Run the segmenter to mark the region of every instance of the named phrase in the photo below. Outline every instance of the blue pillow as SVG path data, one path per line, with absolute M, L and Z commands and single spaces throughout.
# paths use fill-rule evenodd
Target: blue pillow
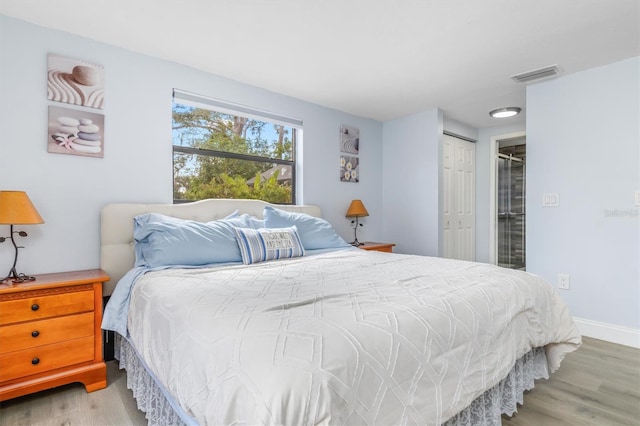
M 185 220 L 154 213 L 148 213 L 134 217 L 134 233 L 136 261 L 135 266 L 141 266 L 150 268 L 175 265 L 198 266 L 215 263 L 240 262 L 242 258 L 236 239 L 234 227 L 256 228 L 263 227 L 264 222 L 256 218 L 245 214 L 228 219 L 218 220 L 206 223 L 190 220 Z
M 235 228 L 238 243 L 242 256 L 242 260 L 245 265 L 266 261 L 304 256 L 304 249 L 297 231 L 296 226 L 285 228 L 264 228 L 260 229 L 242 228 Z
M 229 221 L 233 226 L 238 227 L 250 228 L 254 229 L 265 228 L 265 222 L 263 219 L 259 219 L 254 216 L 250 216 L 249 214 L 241 214 L 241 215 L 230 218 L 227 217 L 226 219 L 233 219 Z
M 323 219 L 314 217 L 307 214 L 295 212 L 289 212 L 265 205 L 263 214 L 266 228 L 281 228 L 296 225 L 303 246 L 306 250 L 343 247 L 348 247 L 349 245 L 343 238 L 339 236 L 329 222 Z
M 134 240 L 135 262 L 135 266 L 147 266 L 144 257 L 143 250 L 148 241 L 137 241 L 135 236 L 139 229 L 148 223 L 157 222 L 171 222 L 178 223 L 184 220 L 173 217 L 151 212 L 152 213 L 145 213 L 134 217 Z

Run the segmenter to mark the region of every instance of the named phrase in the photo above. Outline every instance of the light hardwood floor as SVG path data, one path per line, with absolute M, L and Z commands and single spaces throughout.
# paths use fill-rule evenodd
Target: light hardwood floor
M 567 355 L 560 368 L 547 380 L 537 381 L 534 389 L 524 395 L 524 404 L 512 419 L 503 416 L 503 426 L 552 425 L 581 425 L 605 426 L 640 425 L 640 350 L 599 340 L 583 337 L 583 346 L 576 351 Z
M 584 345 L 577 351 L 568 355 L 559 370 L 547 381 L 539 380 L 532 391 L 526 393 L 524 399 L 525 404 L 513 418 L 503 417 L 503 426 L 519 426 L 592 425 L 597 426 L 640 425 L 640 350 L 584 337 Z M 106 389 L 87 394 L 81 384 L 73 384 L 0 403 L 0 425 L 55 425 L 66 426 L 109 425 L 118 426 L 147 424 L 144 414 L 137 410 L 132 394 L 126 387 L 125 373 L 118 370 L 116 362 L 108 362 L 108 385 Z

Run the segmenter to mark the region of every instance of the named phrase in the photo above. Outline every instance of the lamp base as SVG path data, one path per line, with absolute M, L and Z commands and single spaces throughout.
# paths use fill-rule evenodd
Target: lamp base
M 12 243 L 14 247 L 15 252 L 14 261 L 11 269 L 8 275 L 0 281 L 0 283 L 4 283 L 10 279 L 13 283 L 21 283 L 30 281 L 34 281 L 37 279 L 35 277 L 17 273 L 16 268 L 17 261 L 18 257 L 18 249 L 23 247 L 18 246 L 15 241 L 14 237 L 14 233 L 16 233 L 23 237 L 28 235 L 23 231 L 14 231 L 13 228 L 14 225 L 10 225 L 10 238 Z M 0 242 L 4 242 L 5 238 L 1 238 Z
M 36 280 L 36 277 L 32 276 L 28 276 L 25 274 L 21 273 L 17 273 L 16 269 L 12 268 L 8 276 L 1 280 L 0 283 L 4 283 L 8 281 L 10 281 L 13 283 L 20 283 L 34 281 Z
M 353 228 L 354 230 L 354 241 L 351 242 L 350 245 L 357 247 L 358 247 L 365 244 L 364 243 L 360 243 L 357 238 L 357 232 L 358 226 L 363 226 L 363 224 L 359 224 L 358 217 L 359 216 L 355 216 L 355 220 L 350 223 L 355 224 Z

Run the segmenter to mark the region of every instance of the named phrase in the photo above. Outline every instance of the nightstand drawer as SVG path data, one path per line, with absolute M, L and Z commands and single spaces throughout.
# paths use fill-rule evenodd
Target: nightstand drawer
M 12 300 L 4 300 L 0 302 L 0 325 L 4 325 L 14 323 L 83 312 L 93 311 L 94 307 L 94 295 L 93 291 L 79 291 L 50 295 L 34 296 L 27 292 L 24 298 L 16 298 Z
M 27 349 L 2 355 L 0 355 L 0 382 L 3 382 L 55 369 L 61 368 L 80 363 L 93 361 L 94 357 L 94 338 L 92 336 L 69 341 Z
M 83 337 L 92 336 L 94 332 L 94 312 L 90 312 L 81 314 L 41 320 L 0 327 L 0 355 L 11 352 Z

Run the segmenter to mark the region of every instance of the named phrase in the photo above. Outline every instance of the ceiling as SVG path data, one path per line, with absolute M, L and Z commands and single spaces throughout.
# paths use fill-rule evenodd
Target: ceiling
M 311 102 L 373 119 L 383 121 L 438 107 L 442 109 L 446 117 L 479 128 L 524 122 L 526 114 L 525 85 L 513 81 L 509 76 L 556 64 L 567 74 L 640 55 L 640 0 L 628 0 L 269 0 L 1 0 L 0 13 L 50 28 L 57 29 L 192 67 Z M 489 118 L 488 111 L 505 106 L 520 106 L 525 114 L 502 120 Z

